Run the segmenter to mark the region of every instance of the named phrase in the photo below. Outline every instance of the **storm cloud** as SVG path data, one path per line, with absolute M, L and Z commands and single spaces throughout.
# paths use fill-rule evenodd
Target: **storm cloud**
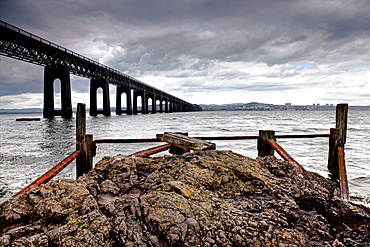
M 0 1 L 1 19 L 5 21 L 143 81 L 193 103 L 207 104 L 257 101 L 265 103 L 283 104 L 289 101 L 293 104 L 334 103 L 344 102 L 360 105 L 369 105 L 370 101 L 365 91 L 370 92 L 368 80 L 370 73 L 370 3 L 366 0 L 263 0 L 259 1 L 245 0 L 192 0 L 184 1 L 162 0 L 104 0 L 66 0 L 62 1 L 48 0 L 17 0 L 13 1 Z M 1 56 L 0 94 L 7 97 L 25 94 L 42 93 L 43 69 Z M 89 80 L 74 76 L 72 89 L 76 94 L 89 93 Z M 2 103 L 1 108 L 8 108 L 12 103 Z

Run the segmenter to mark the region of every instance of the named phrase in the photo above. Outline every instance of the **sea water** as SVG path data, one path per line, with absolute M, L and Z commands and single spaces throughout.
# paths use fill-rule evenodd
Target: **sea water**
M 276 135 L 291 134 L 330 134 L 330 128 L 335 128 L 335 111 L 204 111 L 198 112 L 164 113 L 131 115 L 87 117 L 87 134 L 94 134 L 94 139 L 136 138 L 155 138 L 156 134 L 167 132 L 188 132 L 190 136 L 227 136 L 258 135 L 259 130 L 274 130 Z M 5 200 L 26 186 L 70 154 L 75 150 L 75 118 L 65 119 L 58 117 L 51 119 L 41 119 L 41 121 L 16 121 L 16 118 L 43 117 L 38 114 L 5 114 L 0 116 L 0 202 Z M 350 111 L 348 117 L 347 142 L 345 146 L 345 154 L 350 194 L 355 195 L 369 196 L 370 192 L 370 116 L 369 111 Z M 306 169 L 328 177 L 327 165 L 328 157 L 328 138 L 307 138 L 305 139 L 277 139 L 278 143 L 299 163 Z M 94 158 L 94 164 L 105 156 L 114 156 L 118 154 L 129 154 L 155 146 L 161 143 L 137 143 L 123 144 L 115 143 L 113 144 L 97 144 L 97 154 Z M 257 144 L 256 140 L 215 141 L 218 150 L 230 150 L 253 158 L 257 156 Z M 75 161 L 59 173 L 58 177 L 75 179 Z M 156 155 L 169 154 L 164 152 Z

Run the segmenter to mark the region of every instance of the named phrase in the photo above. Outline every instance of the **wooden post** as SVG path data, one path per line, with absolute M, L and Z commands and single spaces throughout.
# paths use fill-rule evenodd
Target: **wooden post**
M 331 179 L 335 181 L 339 180 L 340 191 L 342 200 L 349 200 L 349 194 L 347 174 L 346 169 L 345 162 L 344 143 L 343 138 L 344 134 L 343 133 L 343 129 L 336 128 L 332 128 L 330 131 L 329 147 L 328 168 L 330 172 Z
M 86 162 L 85 171 L 87 172 L 91 170 L 92 170 L 93 166 L 93 158 L 95 155 L 95 149 L 93 152 L 93 134 L 86 134 L 85 137 L 86 144 L 84 149 L 86 157 Z
M 347 127 L 348 111 L 348 104 L 338 104 L 336 108 L 336 128 L 342 130 L 342 136 L 343 146 L 346 142 Z
M 343 200 L 348 200 L 349 198 L 348 182 L 347 177 L 345 163 L 344 148 L 346 141 L 347 130 L 348 108 L 348 104 L 338 104 L 336 108 L 336 128 L 330 129 L 329 147 L 328 166 L 328 170 L 330 171 L 331 179 L 335 181 L 339 180 L 340 186 L 341 196 Z
M 257 144 L 258 154 L 258 156 L 269 156 L 274 155 L 274 150 L 267 141 L 267 139 L 269 139 L 276 140 L 275 135 L 275 131 L 269 130 L 260 130 L 259 132 L 259 136 Z
M 331 128 L 330 131 L 329 144 L 328 165 L 328 170 L 330 171 L 331 177 L 334 180 L 338 179 L 339 174 L 338 171 L 338 148 L 343 145 L 342 142 L 342 130 L 337 128 Z
M 85 151 L 76 159 L 76 174 L 77 178 L 81 176 L 85 173 L 87 173 L 86 168 L 86 143 L 85 139 L 86 131 L 86 108 L 85 104 L 80 103 L 79 102 L 77 106 L 76 121 L 76 150 L 81 150 Z

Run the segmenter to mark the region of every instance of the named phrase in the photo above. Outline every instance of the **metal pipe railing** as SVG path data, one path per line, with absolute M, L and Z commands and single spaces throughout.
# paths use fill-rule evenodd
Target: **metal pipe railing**
M 93 141 L 94 144 L 103 143 L 132 143 L 153 142 L 159 142 L 161 141 L 156 138 L 143 138 L 139 139 L 97 139 Z M 253 139 L 257 139 L 260 137 L 258 136 L 230 136 L 208 137 L 202 136 L 200 137 L 192 137 L 194 138 L 202 140 L 240 140 Z M 306 134 L 302 135 L 276 135 L 276 138 L 326 138 L 330 137 L 330 134 Z
M 143 138 L 141 139 L 97 139 L 93 141 L 93 144 L 104 143 L 135 143 L 152 142 L 162 142 L 156 138 Z
M 128 155 L 128 157 L 146 157 L 151 155 L 154 154 L 167 150 L 173 145 L 169 143 L 163 145 L 151 148 Z
M 55 166 L 42 175 L 26 187 L 21 190 L 12 197 L 25 193 L 25 191 L 32 187 L 42 184 L 44 184 L 51 180 L 54 177 L 75 159 L 79 156 L 85 152 L 82 150 L 76 150 L 71 154 Z
M 302 165 L 301 165 L 289 155 L 289 153 L 282 148 L 276 141 L 271 139 L 268 139 L 266 140 L 270 145 L 284 160 L 288 161 L 298 168 L 299 168 L 301 172 L 304 172 L 305 170 Z
M 275 132 L 270 130 L 260 130 L 260 136 L 232 136 L 210 137 L 193 137 L 202 140 L 231 140 L 254 139 L 258 139 L 258 145 L 259 155 L 264 156 L 269 155 L 273 155 L 273 150 L 276 150 L 283 159 L 292 163 L 303 172 L 306 170 L 286 152 L 275 140 L 277 138 L 306 138 L 329 137 L 329 161 L 328 168 L 338 172 L 339 176 L 341 195 L 343 200 L 349 200 L 349 196 L 348 183 L 346 171 L 344 155 L 345 131 L 342 129 L 331 129 L 331 134 L 315 134 L 293 135 L 275 135 Z M 81 129 L 81 131 L 76 131 L 76 143 L 80 140 L 81 148 L 76 144 L 77 150 L 58 164 L 41 176 L 28 186 L 23 189 L 14 196 L 24 193 L 28 188 L 48 182 L 52 178 L 76 158 L 82 156 L 76 162 L 77 170 L 81 169 L 82 173 L 88 172 L 92 167 L 92 157 L 95 156 L 96 143 L 119 143 L 152 142 L 162 142 L 157 138 L 129 139 L 103 139 L 93 140 L 93 136 L 85 134 L 86 123 L 85 108 L 85 104 L 78 104 L 78 117 L 76 129 Z M 145 157 L 169 149 L 173 144 L 168 143 L 163 145 L 141 151 L 128 155 L 130 157 Z M 338 117 L 338 115 L 347 115 L 347 110 L 344 110 L 337 114 L 337 119 L 345 119 L 343 120 L 337 120 L 337 126 L 340 121 L 345 122 L 341 125 L 346 125 L 346 117 Z M 340 107 L 349 107 L 344 104 Z M 337 132 L 340 134 L 335 134 Z
M 349 192 L 347 175 L 345 163 L 344 152 L 344 147 L 338 147 L 338 167 L 339 177 L 341 196 L 342 200 L 343 200 L 349 201 L 350 195 L 349 197 Z

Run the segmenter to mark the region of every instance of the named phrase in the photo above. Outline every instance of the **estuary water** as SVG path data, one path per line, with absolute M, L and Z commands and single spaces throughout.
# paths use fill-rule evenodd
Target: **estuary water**
M 224 136 L 257 135 L 259 130 L 276 130 L 276 135 L 283 134 L 329 134 L 330 128 L 335 128 L 335 111 L 206 111 L 196 112 L 138 115 L 127 115 L 104 117 L 87 117 L 87 134 L 94 134 L 94 139 L 117 138 L 153 138 L 160 133 L 172 131 L 188 132 L 190 136 Z M 22 189 L 75 150 L 75 118 L 67 120 L 59 117 L 38 121 L 26 122 L 16 121 L 16 118 L 43 117 L 38 114 L 5 114 L 0 116 L 0 203 Z M 345 148 L 346 162 L 349 183 L 349 188 L 351 195 L 370 196 L 370 111 L 353 111 L 349 110 L 347 141 Z M 309 138 L 307 139 L 278 139 L 278 143 L 296 160 L 308 170 L 328 177 L 327 167 L 328 153 L 328 138 Z M 160 145 L 156 143 L 142 143 L 138 144 L 97 144 L 97 154 L 94 160 L 96 164 L 103 156 L 114 156 L 118 154 L 129 154 L 155 146 Z M 230 150 L 253 158 L 257 157 L 256 140 L 240 140 L 236 141 L 215 141 L 218 150 Z M 75 163 L 73 162 L 56 177 L 75 178 Z M 169 153 L 163 152 L 156 155 L 164 155 Z

